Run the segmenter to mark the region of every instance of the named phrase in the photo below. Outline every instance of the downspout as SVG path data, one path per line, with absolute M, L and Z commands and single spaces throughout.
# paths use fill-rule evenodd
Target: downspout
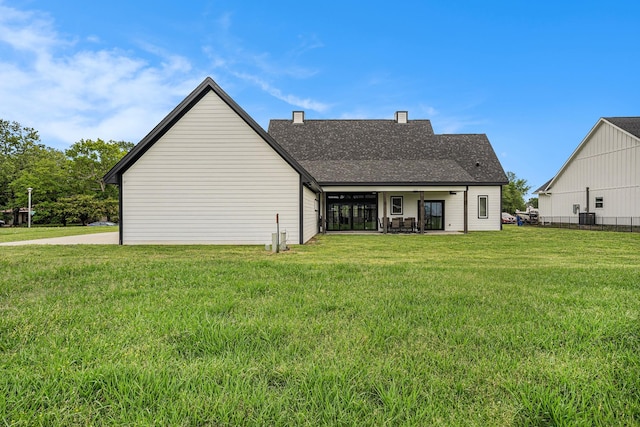
M 299 189 L 299 244 L 304 244 L 304 188 L 302 174 L 300 174 Z
M 123 245 L 123 213 L 124 209 L 123 204 L 123 175 L 118 173 L 119 203 L 119 245 Z
M 466 186 L 466 188 L 464 192 L 464 209 L 463 207 L 464 213 L 464 231 L 463 229 L 464 234 L 468 234 L 468 194 L 469 186 Z
M 503 207 L 502 202 L 503 191 L 503 187 L 501 184 L 500 189 L 500 209 L 499 216 L 498 220 L 500 225 L 500 229 L 501 231 L 503 230 L 502 217 L 502 211 Z
M 586 187 L 586 213 L 589 213 L 590 211 L 590 188 L 588 187 Z

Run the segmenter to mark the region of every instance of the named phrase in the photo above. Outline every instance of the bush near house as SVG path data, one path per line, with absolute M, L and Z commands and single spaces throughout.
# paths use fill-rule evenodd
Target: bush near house
M 89 425 L 94 424 L 141 425 L 634 425 L 640 424 L 640 275 L 639 234 L 600 233 L 512 226 L 502 232 L 461 235 L 346 235 L 322 236 L 313 243 L 274 256 L 262 247 L 178 246 L 26 246 L 0 252 L 0 311 L 0 418 L 3 424 Z

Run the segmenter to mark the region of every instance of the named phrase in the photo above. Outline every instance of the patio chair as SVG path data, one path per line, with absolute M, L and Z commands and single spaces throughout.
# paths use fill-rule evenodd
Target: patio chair
M 401 230 L 402 226 L 402 218 L 393 218 L 391 224 L 391 231 L 397 232 Z
M 403 222 L 402 227 L 404 231 L 413 232 L 415 229 L 416 222 L 414 217 L 408 217 L 410 218 L 405 218 Z

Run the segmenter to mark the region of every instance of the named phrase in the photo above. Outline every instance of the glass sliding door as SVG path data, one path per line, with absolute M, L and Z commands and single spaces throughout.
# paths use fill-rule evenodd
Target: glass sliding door
M 358 230 L 377 231 L 377 197 L 376 193 L 327 193 L 327 231 L 345 231 Z
M 444 230 L 444 201 L 438 201 L 424 200 L 424 230 Z M 418 202 L 419 207 L 420 202 Z

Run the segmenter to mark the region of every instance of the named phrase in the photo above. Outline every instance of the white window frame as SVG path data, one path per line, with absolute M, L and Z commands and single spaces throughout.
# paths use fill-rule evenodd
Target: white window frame
M 478 198 L 478 218 L 481 219 L 488 219 L 489 217 L 489 196 L 487 195 L 479 195 Z M 484 214 L 483 216 L 482 209 L 484 203 Z
M 403 215 L 403 196 L 390 196 L 390 201 L 391 215 Z M 399 209 L 397 209 L 398 207 L 394 202 L 395 200 L 399 200 Z
M 603 196 L 597 196 L 599 197 L 595 197 L 595 208 L 600 209 L 604 207 L 604 200 Z

